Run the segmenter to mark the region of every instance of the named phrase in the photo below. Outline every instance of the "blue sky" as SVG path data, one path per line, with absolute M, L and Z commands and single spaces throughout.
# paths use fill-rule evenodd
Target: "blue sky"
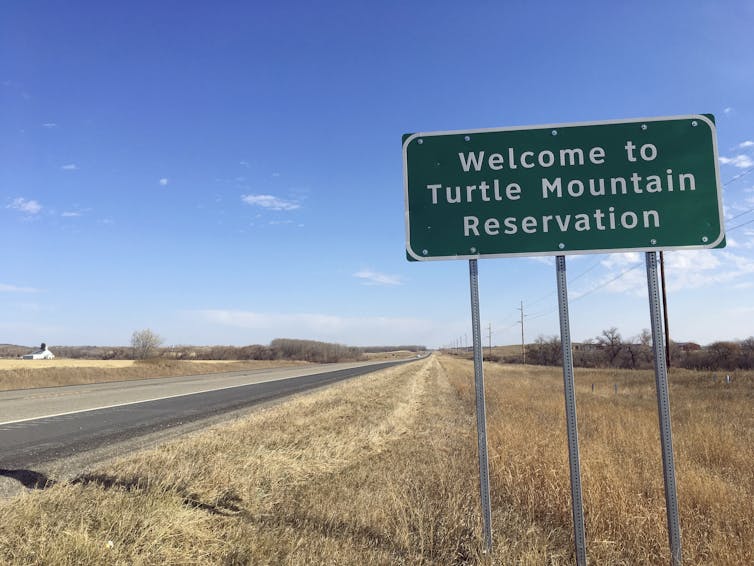
M 629 4 L 533 2 L 366 2 L 78 3 L 29 1 L 5 5 L 0 32 L 0 343 L 126 345 L 134 329 L 151 328 L 171 344 L 250 344 L 287 336 L 357 345 L 415 343 L 433 346 L 471 339 L 467 261 L 408 263 L 405 254 L 401 135 L 408 132 L 485 128 L 708 113 L 716 115 L 728 243 L 726 250 L 671 252 L 667 256 L 671 337 L 705 343 L 754 335 L 754 222 L 754 137 L 754 6 L 750 3 L 682 2 Z M 642 253 L 568 257 L 573 339 L 585 340 L 614 325 L 627 338 L 650 326 Z M 554 265 L 551 257 L 480 260 L 481 323 L 497 345 L 520 342 L 519 303 L 523 300 L 527 340 L 558 334 Z

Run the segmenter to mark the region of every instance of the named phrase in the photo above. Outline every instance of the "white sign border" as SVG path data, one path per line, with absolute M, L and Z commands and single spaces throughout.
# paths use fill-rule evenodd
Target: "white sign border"
M 599 254 L 662 251 L 706 249 L 715 248 L 725 239 L 724 214 L 722 199 L 722 186 L 720 181 L 719 160 L 716 130 L 716 124 L 704 114 L 670 116 L 567 123 L 458 130 L 423 132 L 413 133 L 403 141 L 402 147 L 403 167 L 404 205 L 406 253 L 417 261 L 435 261 L 481 259 L 491 258 Z M 717 239 L 711 243 L 692 246 L 651 246 L 636 248 L 618 248 L 579 250 L 558 250 L 539 252 L 522 252 L 512 253 L 459 255 L 426 257 L 414 252 L 410 245 L 410 229 L 407 148 L 413 139 L 439 136 L 531 130 L 636 123 L 643 123 L 663 121 L 680 121 L 683 120 L 701 120 L 711 128 L 717 191 L 720 233 Z

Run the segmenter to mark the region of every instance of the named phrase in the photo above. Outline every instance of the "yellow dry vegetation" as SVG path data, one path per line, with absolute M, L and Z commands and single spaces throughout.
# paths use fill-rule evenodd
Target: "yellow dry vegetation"
M 10 364 L 5 368 L 0 362 L 0 390 L 24 389 L 97 383 L 128 380 L 208 374 L 219 372 L 242 371 L 304 364 L 302 362 L 283 360 L 209 361 L 167 360 L 163 359 L 139 361 L 119 360 L 95 360 L 57 359 L 50 360 L 12 360 L 17 366 Z
M 342 383 L 251 414 L 245 418 L 119 461 L 86 475 L 0 504 L 0 563 L 13 565 L 28 564 L 482 564 L 529 565 L 574 563 L 561 372 L 558 368 L 486 364 L 494 552 L 486 557 L 481 546 L 472 363 L 436 354 L 430 358 Z M 588 552 L 591 564 L 669 564 L 656 407 L 652 372 L 576 370 Z M 752 374 L 736 374 L 731 384 L 692 371 L 672 374 L 671 396 L 685 564 L 754 564 L 754 427 Z
M 96 360 L 56 358 L 48 360 L 0 359 L 0 372 L 6 370 L 26 369 L 31 370 L 58 368 L 105 368 L 109 369 L 116 368 L 124 368 L 133 366 L 135 362 L 132 360 Z

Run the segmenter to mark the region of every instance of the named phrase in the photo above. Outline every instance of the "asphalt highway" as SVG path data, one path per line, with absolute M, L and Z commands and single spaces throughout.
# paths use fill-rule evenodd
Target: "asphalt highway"
M 143 435 L 202 420 L 389 367 L 406 361 L 283 368 L 180 378 L 167 378 L 92 385 L 20 390 L 0 393 L 0 470 L 28 469 L 61 460 L 105 446 L 136 439 Z

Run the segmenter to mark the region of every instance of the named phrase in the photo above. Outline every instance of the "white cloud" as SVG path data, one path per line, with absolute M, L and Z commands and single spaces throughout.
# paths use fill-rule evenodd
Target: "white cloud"
M 723 268 L 721 264 L 721 257 L 718 252 L 714 252 L 710 250 L 700 250 L 696 251 L 685 251 L 671 252 L 664 254 L 668 287 L 672 291 L 704 287 L 720 282 L 732 273 L 727 266 Z
M 390 317 L 352 317 L 315 313 L 264 313 L 249 311 L 219 310 L 200 310 L 187 313 L 192 319 L 199 319 L 203 327 L 214 326 L 232 329 L 243 329 L 244 340 L 252 340 L 258 343 L 268 342 L 274 338 L 300 338 L 355 345 L 435 344 L 445 337 L 447 330 L 439 329 L 436 321 L 425 319 Z
M 78 217 L 82 216 L 82 212 L 69 211 L 65 211 L 61 213 L 62 218 L 63 217 Z
M 300 206 L 296 201 L 289 201 L 270 195 L 253 195 L 242 195 L 241 200 L 247 204 L 254 206 L 258 206 L 272 210 L 283 210 L 285 211 L 298 209 Z
M 635 296 L 646 296 L 646 275 L 641 263 L 635 263 L 632 265 L 625 265 L 619 270 L 615 272 L 611 272 L 602 277 L 599 282 L 584 290 L 579 293 L 574 293 L 574 298 L 579 298 L 594 291 L 604 290 L 610 293 L 615 293 L 622 294 L 626 293 Z
M 0 292 L 25 293 L 36 293 L 40 291 L 34 288 L 28 287 L 23 287 L 7 284 L 0 283 Z
M 744 149 L 745 148 L 754 147 L 754 141 L 748 140 L 746 140 L 738 145 L 738 148 Z
M 170 179 L 162 177 L 164 178 L 160 178 L 159 181 L 160 186 L 167 186 L 169 182 L 169 180 Z
M 18 210 L 26 214 L 31 215 L 35 215 L 39 213 L 43 208 L 37 201 L 33 200 L 27 200 L 21 197 L 17 197 L 9 206 L 8 204 L 6 208 Z
M 754 272 L 754 263 L 748 258 L 727 251 L 717 250 L 685 250 L 664 253 L 667 286 L 670 291 L 679 291 L 687 289 L 695 289 L 728 283 L 735 284 L 743 278 L 749 278 Z M 601 287 L 607 292 L 620 293 L 628 292 L 637 295 L 646 295 L 646 272 L 639 252 L 630 254 L 613 254 L 606 260 L 601 263 L 612 271 L 603 277 L 600 282 L 581 293 L 583 295 Z M 642 261 L 631 266 L 631 258 L 627 258 L 623 263 L 619 259 L 619 255 L 634 256 Z M 623 276 L 617 277 L 624 272 Z
M 729 115 L 734 112 L 734 109 L 731 107 L 725 107 L 723 111 L 725 115 Z
M 377 285 L 384 286 L 401 285 L 403 280 L 398 276 L 385 274 L 366 269 L 354 273 L 352 276 L 362 280 L 363 285 Z
M 642 261 L 642 255 L 638 252 L 629 252 L 627 253 L 617 253 L 609 254 L 605 259 L 600 262 L 603 266 L 609 269 L 618 268 L 622 270 L 635 264 Z
M 46 128 L 51 129 L 57 127 L 57 124 L 55 123 L 50 122 L 46 123 L 43 123 L 42 126 Z
M 78 170 L 78 166 L 76 164 L 70 163 L 72 164 L 66 164 L 61 166 L 61 169 L 64 170 L 70 170 L 68 171 Z
M 242 167 L 249 168 L 251 167 L 249 162 L 245 160 L 241 160 L 239 163 Z
M 525 258 L 536 263 L 539 263 L 544 265 L 551 266 L 555 265 L 555 261 L 554 257 L 550 256 L 533 256 Z M 576 257 L 578 256 L 573 256 Z
M 730 164 L 731 165 L 738 168 L 748 168 L 754 166 L 754 160 L 750 157 L 746 155 L 740 154 L 736 156 L 731 158 L 725 157 L 719 157 L 720 164 L 726 165 Z
M 728 251 L 708 250 L 690 250 L 666 252 L 664 256 L 667 286 L 671 292 L 692 289 L 696 289 L 725 284 L 735 285 L 754 274 L 754 262 L 747 258 Z M 646 296 L 647 290 L 646 272 L 643 253 L 632 252 L 623 254 L 611 254 L 600 263 L 609 271 L 595 282 L 584 284 L 584 288 L 572 293 L 572 300 L 596 292 L 603 292 Z

